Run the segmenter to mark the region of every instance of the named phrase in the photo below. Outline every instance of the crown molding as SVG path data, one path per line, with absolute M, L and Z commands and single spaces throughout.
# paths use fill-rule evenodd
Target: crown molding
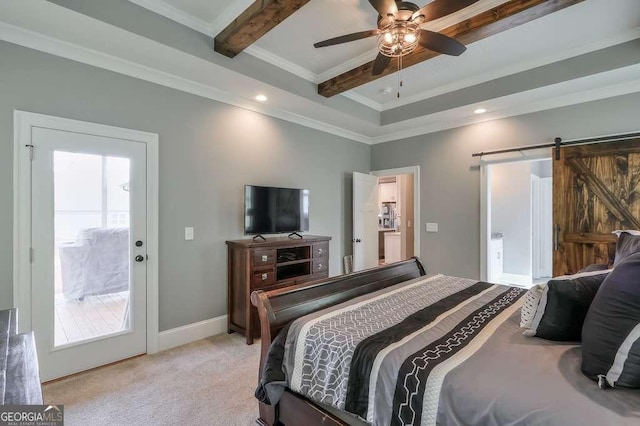
M 209 24 L 209 31 L 207 35 L 214 37 L 218 35 L 222 31 L 251 5 L 255 1 L 251 0 L 234 0 L 227 2 L 228 4 L 216 18 L 214 21 Z
M 373 109 L 379 112 L 383 112 L 383 105 L 366 97 L 361 95 L 354 91 L 348 91 L 340 94 L 343 96 L 361 104 Z
M 576 80 L 572 80 L 543 88 L 552 91 L 556 88 L 566 84 L 573 84 L 581 80 L 587 84 L 595 79 L 607 79 L 622 74 L 627 74 L 626 82 L 614 83 L 588 90 L 579 90 L 571 93 L 554 96 L 544 96 L 540 99 L 526 102 L 519 102 L 515 105 L 506 105 L 501 107 L 491 108 L 492 103 L 497 104 L 522 96 L 537 90 L 520 93 L 487 102 L 492 112 L 481 117 L 473 115 L 465 118 L 447 119 L 445 115 L 460 109 L 471 110 L 474 106 L 466 106 L 434 114 L 432 117 L 441 120 L 422 126 L 415 126 L 408 129 L 373 137 L 372 144 L 376 144 L 414 137 L 455 128 L 527 114 L 589 102 L 640 92 L 640 80 L 634 77 L 640 70 L 640 65 L 634 65 L 618 70 L 608 72 L 606 76 L 598 75 L 586 77 Z
M 439 31 L 466 20 L 493 8 L 501 5 L 510 0 L 482 0 L 484 1 L 479 1 L 458 11 L 435 20 L 427 22 L 421 25 L 422 28 L 434 31 Z
M 291 73 L 308 81 L 313 82 L 317 81 L 317 75 L 310 71 L 268 51 L 254 44 L 245 49 L 243 52 L 251 55 L 281 69 Z
M 143 80 L 259 113 L 352 140 L 367 144 L 375 144 L 413 137 L 482 122 L 495 120 L 555 108 L 617 96 L 640 91 L 640 79 L 555 97 L 551 97 L 538 101 L 522 103 L 516 106 L 507 106 L 480 119 L 476 117 L 449 119 L 444 118 L 429 124 L 373 137 L 351 131 L 297 114 L 250 101 L 244 98 L 212 87 L 110 55 L 8 24 L 0 22 L 0 39 L 19 45 Z M 431 117 L 437 119 L 450 111 L 435 114 Z
M 377 55 L 378 51 L 377 49 L 372 49 L 364 53 L 355 57 L 319 74 L 317 74 L 315 83 L 318 84 L 350 70 L 373 60 L 374 60 Z
M 175 7 L 172 5 L 162 0 L 127 0 L 130 2 L 183 25 L 194 30 L 210 36 L 212 35 L 212 25 L 206 21 Z
M 172 74 L 158 70 L 101 52 L 2 22 L 0 22 L 0 39 L 22 46 L 104 69 L 210 99 L 314 129 L 348 139 L 367 144 L 371 144 L 372 138 L 368 136 L 304 116 L 299 114 L 262 104 L 228 92 Z

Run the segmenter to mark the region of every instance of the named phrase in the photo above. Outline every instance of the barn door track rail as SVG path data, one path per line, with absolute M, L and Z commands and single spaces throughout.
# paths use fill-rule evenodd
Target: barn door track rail
M 488 151 L 478 152 L 472 154 L 472 157 L 479 157 L 516 152 L 519 152 L 547 148 L 556 148 L 555 153 L 556 160 L 560 159 L 560 148 L 564 146 L 581 145 L 611 142 L 634 139 L 640 139 L 640 132 L 631 133 L 614 135 L 579 139 L 565 141 L 558 137 L 553 140 L 555 142 L 511 148 Z

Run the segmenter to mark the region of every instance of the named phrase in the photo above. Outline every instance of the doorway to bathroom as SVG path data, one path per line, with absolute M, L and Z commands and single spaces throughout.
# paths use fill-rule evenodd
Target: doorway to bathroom
M 528 288 L 535 284 L 546 281 L 552 276 L 553 256 L 553 225 L 552 162 L 550 158 L 542 160 L 510 162 L 488 165 L 488 191 L 490 239 L 487 261 L 487 273 L 488 281 L 498 283 L 519 286 Z

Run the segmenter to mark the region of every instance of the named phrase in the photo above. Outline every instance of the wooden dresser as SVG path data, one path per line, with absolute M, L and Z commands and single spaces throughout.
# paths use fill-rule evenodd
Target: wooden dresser
M 330 237 L 305 235 L 303 239 L 294 239 L 286 237 L 272 237 L 263 242 L 250 239 L 227 241 L 228 251 L 228 332 L 238 332 L 246 336 L 246 344 L 252 344 L 254 337 L 259 337 L 260 333 L 259 320 L 256 309 L 250 302 L 250 293 L 258 289 L 271 290 L 322 279 L 328 277 L 329 249 Z

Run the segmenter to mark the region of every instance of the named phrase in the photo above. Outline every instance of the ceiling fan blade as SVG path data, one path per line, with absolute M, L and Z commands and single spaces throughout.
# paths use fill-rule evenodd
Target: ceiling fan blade
M 414 19 L 421 15 L 425 15 L 425 22 L 434 20 L 448 15 L 465 8 L 475 3 L 480 0 L 435 0 L 414 13 L 413 18 Z
M 455 56 L 461 55 L 467 49 L 465 45 L 452 38 L 437 32 L 421 29 L 420 32 L 419 44 L 423 47 L 430 50 L 440 53 Z
M 395 0 L 369 0 L 369 3 L 378 11 L 379 15 L 385 18 L 390 14 L 395 15 L 399 12 Z
M 391 58 L 379 52 L 374 62 L 372 70 L 372 75 L 376 76 L 382 74 L 382 73 L 386 68 L 389 64 L 391 60 Z
M 380 31 L 377 29 L 373 30 L 369 30 L 345 35 L 325 40 L 314 44 L 315 48 L 325 47 L 340 44 L 354 41 L 378 35 Z

